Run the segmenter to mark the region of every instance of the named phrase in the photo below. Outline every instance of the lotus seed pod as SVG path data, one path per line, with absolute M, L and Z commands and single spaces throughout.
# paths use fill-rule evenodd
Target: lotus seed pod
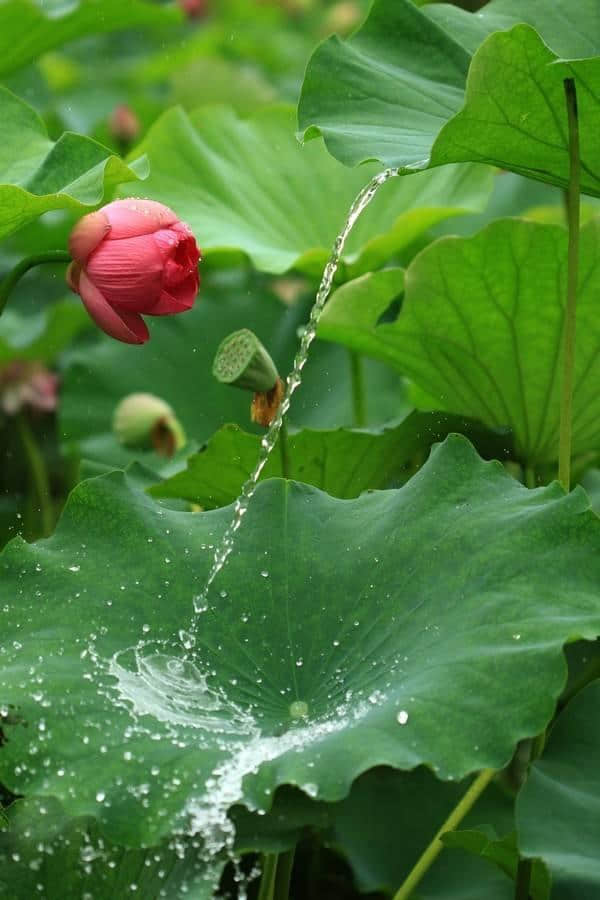
M 278 372 L 269 354 L 255 334 L 247 329 L 242 329 L 231 334 L 223 340 L 217 351 L 213 365 L 213 374 L 219 382 L 255 392 L 270 392 L 278 382 Z
M 126 396 L 118 405 L 113 416 L 113 431 L 120 442 L 126 446 L 153 449 L 161 455 L 170 457 L 187 442 L 185 433 L 172 408 L 162 399 L 149 393 L 136 393 Z

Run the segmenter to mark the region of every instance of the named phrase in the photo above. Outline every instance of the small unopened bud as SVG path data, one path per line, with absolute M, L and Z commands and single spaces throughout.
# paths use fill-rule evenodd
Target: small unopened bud
M 109 118 L 109 129 L 113 137 L 124 144 L 129 144 L 135 140 L 140 132 L 140 122 L 134 111 L 126 104 L 119 104 L 113 111 Z
M 178 4 L 185 14 L 189 19 L 200 18 L 204 16 L 207 12 L 208 0 L 178 0 Z
M 354 29 L 358 24 L 361 18 L 362 12 L 360 5 L 354 0 L 342 0 L 332 6 L 326 17 L 323 31 L 328 34 L 333 32 L 342 35 L 346 35 Z
M 169 405 L 159 397 L 148 393 L 135 393 L 125 397 L 118 405 L 113 416 L 113 431 L 120 442 L 126 446 L 153 449 L 160 455 L 171 458 L 176 451 L 185 445 L 186 437 L 183 428 Z
M 258 392 L 268 392 L 274 388 L 278 379 L 278 373 L 274 363 L 268 352 L 254 333 L 247 329 L 242 329 L 231 334 L 223 340 L 218 349 L 213 364 L 213 374 L 218 381 L 247 390 Z

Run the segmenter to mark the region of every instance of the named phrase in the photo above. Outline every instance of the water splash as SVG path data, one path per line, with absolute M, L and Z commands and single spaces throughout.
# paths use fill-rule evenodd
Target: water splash
M 223 568 L 234 547 L 235 536 L 242 523 L 262 472 L 276 444 L 283 421 L 290 407 L 292 396 L 301 383 L 303 369 L 307 361 L 309 349 L 316 336 L 318 323 L 327 300 L 330 294 L 346 241 L 358 219 L 374 198 L 380 187 L 390 179 L 401 174 L 397 168 L 388 168 L 375 176 L 358 194 L 351 207 L 343 228 L 337 237 L 329 260 L 324 270 L 320 285 L 290 373 L 287 378 L 285 393 L 276 416 L 262 440 L 258 459 L 253 471 L 245 483 L 235 503 L 232 519 L 221 540 L 216 546 L 212 565 L 203 590 L 194 600 L 194 610 L 198 614 L 206 609 L 208 593 L 214 581 Z
M 138 646 L 115 654 L 109 662 L 108 673 L 116 678 L 116 689 L 121 699 L 131 702 L 132 712 L 136 715 L 150 715 L 159 721 L 204 730 L 214 735 L 252 735 L 258 732 L 255 722 L 250 715 L 228 699 L 223 692 L 209 687 L 206 676 L 190 661 L 156 652 L 144 655 Z
M 363 702 L 350 711 L 346 705 L 339 706 L 333 716 L 304 725 L 297 724 L 280 736 L 263 736 L 259 733 L 246 742 L 233 747 L 229 756 L 218 764 L 207 781 L 204 794 L 193 797 L 187 802 L 186 813 L 189 818 L 189 829 L 191 834 L 200 834 L 205 842 L 205 851 L 207 860 L 213 859 L 224 851 L 230 859 L 234 859 L 235 826 L 229 815 L 229 811 L 235 804 L 243 802 L 246 807 L 261 814 L 265 809 L 252 806 L 244 795 L 243 782 L 246 776 L 256 774 L 262 765 L 280 758 L 291 751 L 301 755 L 310 747 L 343 730 L 366 715 L 369 711 L 368 704 Z M 311 782 L 302 780 L 297 786 L 312 798 L 318 797 L 318 786 Z

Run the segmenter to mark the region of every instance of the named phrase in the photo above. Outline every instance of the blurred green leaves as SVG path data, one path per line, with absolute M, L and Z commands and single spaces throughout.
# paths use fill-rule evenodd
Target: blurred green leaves
M 0 237 L 4 237 L 49 210 L 68 209 L 84 213 L 101 203 L 109 191 L 120 182 L 137 180 L 146 177 L 148 171 L 146 159 L 140 158 L 128 165 L 112 154 L 110 150 L 88 137 L 67 132 L 56 143 L 49 139 L 45 126 L 34 110 L 5 88 L 0 88 L 0 117 L 3 123 L 2 142 L 0 146 Z
M 82 37 L 127 28 L 137 28 L 148 25 L 159 27 L 180 20 L 180 15 L 174 7 L 167 7 L 143 0 L 75 0 L 68 2 L 61 0 L 4 0 L 0 5 L 0 77 L 4 77 L 13 71 L 33 61 L 48 50 Z

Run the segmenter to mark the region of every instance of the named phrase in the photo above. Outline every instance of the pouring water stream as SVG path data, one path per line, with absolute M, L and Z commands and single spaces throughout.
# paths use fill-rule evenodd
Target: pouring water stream
M 189 657 L 172 657 L 154 652 L 146 657 L 143 643 L 134 650 L 135 664 L 123 664 L 128 651 L 113 658 L 108 671 L 117 679 L 117 692 L 137 715 L 150 715 L 173 726 L 180 724 L 199 729 L 199 736 L 206 728 L 209 734 L 216 727 L 230 739 L 237 734 L 239 738 L 238 748 L 228 747 L 230 754 L 214 771 L 202 795 L 190 798 L 187 805 L 191 834 L 201 834 L 205 848 L 201 855 L 206 867 L 205 879 L 209 884 L 217 883 L 220 869 L 215 861 L 223 850 L 234 863 L 234 826 L 228 817 L 228 809 L 241 798 L 243 778 L 264 763 L 294 748 L 298 749 L 345 726 L 349 712 L 345 711 L 328 721 L 300 724 L 277 737 L 263 735 L 253 717 L 234 705 L 223 694 L 212 690 Z M 300 385 L 310 346 L 315 338 L 319 320 L 331 291 L 346 241 L 358 219 L 374 198 L 381 186 L 401 172 L 395 168 L 388 168 L 372 178 L 354 200 L 343 228 L 337 237 L 323 276 L 287 382 L 283 398 L 275 418 L 261 442 L 259 457 L 235 504 L 232 519 L 214 551 L 214 558 L 202 592 L 193 599 L 195 619 L 189 632 L 182 630 L 178 634 L 185 651 L 192 651 L 196 641 L 194 632 L 198 627 L 201 613 L 209 608 L 208 593 L 234 548 L 235 538 L 254 494 L 261 474 L 274 448 L 294 393 Z M 316 797 L 316 785 L 304 785 L 305 791 Z M 355 709 L 352 714 L 356 718 L 365 713 L 363 709 Z M 245 896 L 245 888 L 240 884 L 240 897 Z
M 343 228 L 336 238 L 331 255 L 323 273 L 319 288 L 290 373 L 287 378 L 284 396 L 276 416 L 262 440 L 258 459 L 253 471 L 244 484 L 234 506 L 233 517 L 220 541 L 216 546 L 212 565 L 202 592 L 194 600 L 194 611 L 199 613 L 206 609 L 208 594 L 214 581 L 225 565 L 234 547 L 235 536 L 242 523 L 262 472 L 275 446 L 285 417 L 290 407 L 292 396 L 301 383 L 303 370 L 308 358 L 309 348 L 316 336 L 317 326 L 327 300 L 330 294 L 346 241 L 358 219 L 374 198 L 381 186 L 392 178 L 401 174 L 397 168 L 389 168 L 377 174 L 360 192 L 354 200 Z

